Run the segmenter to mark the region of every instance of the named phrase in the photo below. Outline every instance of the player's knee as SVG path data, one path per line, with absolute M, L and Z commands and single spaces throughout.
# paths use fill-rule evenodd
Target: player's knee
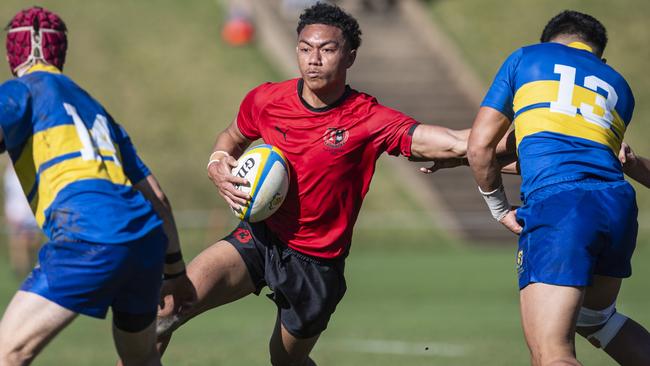
M 140 332 L 144 330 L 152 324 L 156 317 L 156 312 L 152 312 L 144 314 L 132 314 L 123 312 L 115 311 L 113 313 L 113 322 L 116 328 L 122 331 L 130 333 L 136 333 Z
M 616 311 L 615 302 L 607 308 L 600 310 L 595 310 L 582 307 L 579 313 L 577 324 L 577 332 L 588 340 L 593 345 L 598 348 L 605 348 L 609 343 L 619 332 L 628 318 L 624 315 Z

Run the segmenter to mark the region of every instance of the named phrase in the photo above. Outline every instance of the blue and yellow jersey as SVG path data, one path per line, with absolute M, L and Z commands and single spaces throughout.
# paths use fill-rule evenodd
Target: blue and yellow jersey
M 149 202 L 131 186 L 151 173 L 137 155 L 128 135 L 112 118 L 97 101 L 54 67 L 37 65 L 22 77 L 10 80 L 0 85 L 0 123 L 6 148 L 14 164 L 16 172 L 36 218 L 50 240 L 81 241 L 106 244 L 127 242 L 142 237 L 161 223 Z
M 622 76 L 592 53 L 588 46 L 578 41 L 567 46 L 559 43 L 543 43 L 521 48 L 512 54 L 501 67 L 482 104 L 500 111 L 514 122 L 522 179 L 521 191 L 523 197 L 542 187 L 561 182 L 574 181 L 590 178 L 607 181 L 623 180 L 622 167 L 617 157 L 626 128 L 632 117 L 634 106 L 634 98 L 629 86 Z

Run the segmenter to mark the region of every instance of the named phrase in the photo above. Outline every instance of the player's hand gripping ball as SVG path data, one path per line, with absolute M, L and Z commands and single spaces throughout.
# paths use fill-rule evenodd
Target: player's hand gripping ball
M 235 185 L 236 188 L 251 195 L 251 199 L 248 205 L 242 206 L 240 210 L 232 210 L 239 219 L 251 222 L 261 221 L 271 216 L 283 203 L 288 191 L 289 183 L 289 167 L 287 161 L 279 149 L 271 145 L 263 144 L 250 148 L 239 158 L 237 167 L 232 170 L 232 174 L 245 179 L 249 182 L 249 186 Z

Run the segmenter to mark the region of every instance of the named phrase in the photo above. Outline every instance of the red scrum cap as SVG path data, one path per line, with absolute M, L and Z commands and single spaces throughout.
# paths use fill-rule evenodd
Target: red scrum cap
M 62 70 L 67 48 L 66 26 L 62 19 L 56 14 L 46 9 L 39 7 L 32 7 L 21 11 L 14 16 L 6 27 L 7 33 L 6 42 L 7 56 L 12 73 L 16 75 L 19 69 L 25 66 L 33 64 L 37 61 L 52 65 Z

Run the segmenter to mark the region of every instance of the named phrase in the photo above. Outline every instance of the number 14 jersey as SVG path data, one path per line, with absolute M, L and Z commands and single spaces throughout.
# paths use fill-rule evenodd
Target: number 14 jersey
M 37 65 L 20 78 L 10 80 L 0 85 L 0 123 L 4 138 L 4 144 L 12 160 L 23 189 L 39 224 L 51 241 L 83 241 L 106 244 L 127 242 L 142 237 L 161 223 L 147 200 L 131 186 L 151 173 L 137 155 L 128 135 L 94 99 L 67 77 L 51 66 Z
M 568 45 L 556 43 L 543 43 L 521 48 L 513 53 L 502 65 L 481 105 L 499 110 L 514 123 L 522 178 L 521 192 L 524 198 L 537 189 L 553 184 L 590 178 L 608 181 L 623 180 L 622 167 L 617 157 L 626 128 L 631 119 L 634 107 L 634 98 L 629 86 L 622 76 L 592 53 L 590 47 L 580 42 L 575 42 Z

